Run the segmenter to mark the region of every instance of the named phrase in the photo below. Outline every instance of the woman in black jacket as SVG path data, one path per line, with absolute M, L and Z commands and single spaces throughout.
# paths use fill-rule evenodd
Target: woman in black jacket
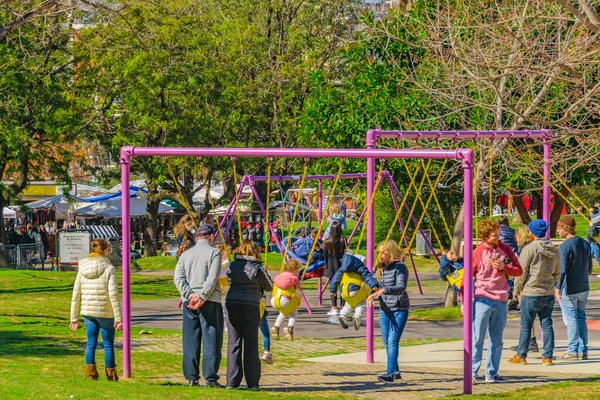
M 334 219 L 329 227 L 329 236 L 323 243 L 323 253 L 326 264 L 324 274 L 331 282 L 335 274 L 340 267 L 343 256 L 347 248 L 346 240 L 343 236 L 343 231 L 340 222 Z M 337 305 L 337 290 L 335 293 L 331 293 L 331 298 L 332 308 L 327 314 L 331 316 L 340 314 Z
M 228 275 L 230 287 L 227 293 L 225 302 L 228 315 L 227 325 L 228 331 L 227 371 L 226 375 L 228 388 L 238 388 L 244 375 L 249 389 L 258 389 L 261 375 L 261 364 L 258 351 L 258 332 L 260 320 L 260 300 L 264 291 L 272 291 L 273 282 L 261 263 L 260 253 L 255 243 L 249 240 L 244 240 L 234 251 L 235 261 L 230 264 Z M 243 348 L 243 361 L 242 358 L 242 346 Z
M 408 270 L 404 262 L 404 254 L 395 241 L 389 241 L 378 246 L 379 262 L 376 268 L 376 275 L 380 289 L 373 293 L 367 300 L 367 305 L 373 305 L 374 299 L 379 298 L 380 314 L 380 326 L 382 338 L 386 348 L 387 360 L 387 367 L 386 374 L 378 376 L 378 380 L 384 383 L 402 382 L 398 361 L 400 339 L 407 321 L 410 302 L 406 291 L 408 276 Z

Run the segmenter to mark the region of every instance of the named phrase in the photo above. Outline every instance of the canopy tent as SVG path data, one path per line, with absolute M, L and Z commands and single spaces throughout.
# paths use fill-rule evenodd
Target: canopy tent
M 61 203 L 69 205 L 70 203 L 66 196 L 62 194 L 35 201 L 25 204 L 26 207 L 31 210 L 48 209 L 55 205 Z M 79 202 L 86 202 L 87 200 L 82 198 L 71 197 L 74 201 Z
M 146 183 L 144 179 L 140 179 L 142 180 L 134 180 L 130 182 L 130 188 L 137 188 L 142 189 L 142 190 L 147 192 L 147 187 Z M 120 183 L 108 190 L 109 193 L 119 193 L 122 191 L 122 187 Z
M 72 196 L 95 195 L 103 194 L 108 192 L 108 190 L 98 186 L 94 186 L 76 183 L 73 183 L 70 193 Z
M 102 238 L 104 239 L 119 238 L 120 234 L 115 230 L 115 228 L 109 225 L 80 225 L 79 228 L 84 229 L 91 231 L 92 235 L 92 239 Z
M 294 203 L 287 201 L 274 201 L 268 204 L 270 209 L 275 209 L 279 208 L 284 207 L 287 205 L 295 206 L 295 203 Z M 308 212 L 312 211 L 310 208 L 302 204 L 298 205 L 299 210 Z
M 122 213 L 121 204 L 121 199 L 109 199 L 109 200 L 97 202 L 72 211 L 72 214 L 85 217 L 121 217 Z M 145 214 L 147 205 L 147 198 L 131 198 L 130 202 L 131 208 L 130 213 L 132 217 L 138 217 Z M 158 213 L 161 214 L 174 210 L 171 206 L 160 202 Z
M 3 218 L 8 219 L 8 218 L 12 219 L 16 218 L 17 212 L 9 208 L 5 207 L 3 209 Z

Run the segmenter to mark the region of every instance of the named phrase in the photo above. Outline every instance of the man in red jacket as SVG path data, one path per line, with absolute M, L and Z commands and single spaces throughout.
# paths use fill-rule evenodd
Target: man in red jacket
M 475 382 L 479 379 L 477 374 L 482 362 L 483 347 L 486 331 L 488 332 L 489 340 L 486 357 L 485 381 L 491 383 L 502 383 L 507 381 L 498 374 L 503 344 L 503 334 L 507 319 L 509 286 L 507 280 L 511 277 L 521 276 L 523 271 L 518 259 L 510 247 L 499 240 L 499 225 L 492 220 L 482 220 L 477 227 L 482 242 L 473 252 L 474 301 L 473 306 L 473 355 L 472 372 Z

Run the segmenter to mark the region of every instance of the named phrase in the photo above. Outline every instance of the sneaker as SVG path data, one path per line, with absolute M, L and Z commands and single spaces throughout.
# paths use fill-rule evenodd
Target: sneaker
M 272 339 L 277 340 L 281 339 L 280 338 L 280 328 L 276 326 L 273 326 L 270 330 L 272 337 Z
M 553 364 L 553 359 L 552 357 L 546 358 L 547 357 L 542 357 L 542 364 L 546 366 L 554 365 Z
M 478 375 L 473 375 L 472 377 L 473 383 L 481 383 L 483 381 L 483 377 Z
M 399 371 L 394 373 L 393 372 L 392 376 L 394 380 L 395 383 L 401 383 L 403 382 L 402 377 L 400 372 Z
M 216 381 L 206 381 L 205 386 L 205 387 L 210 388 L 223 388 L 225 387 L 218 382 Z
M 515 364 L 521 364 L 526 365 L 527 363 L 527 362 L 526 358 L 521 357 L 517 354 L 515 354 L 511 359 L 507 360 L 508 363 Z
M 567 351 L 561 355 L 560 358 L 563 359 L 578 359 L 578 354 L 576 353 L 571 353 L 568 351 Z
M 248 387 L 248 390 L 253 391 L 259 391 L 261 390 L 259 386 L 255 386 L 253 387 Z
M 189 386 L 199 386 L 199 381 L 197 380 L 189 380 Z
M 356 331 L 360 330 L 361 322 L 361 320 L 357 318 L 354 318 L 353 320 L 353 324 L 354 328 Z
M 379 381 L 385 384 L 389 384 L 394 383 L 394 379 L 393 375 L 380 375 L 376 377 Z
M 344 315 L 340 315 L 338 320 L 339 322 L 339 323 L 343 329 L 348 329 L 348 320 L 346 316 Z
M 260 359 L 264 362 L 269 365 L 273 365 L 273 361 L 271 353 L 269 351 L 265 351 Z
M 507 380 L 499 375 L 495 375 L 494 377 L 489 377 L 489 379 L 486 375 L 485 380 L 485 382 L 488 383 L 506 383 L 507 381 Z
M 293 329 L 295 329 L 291 326 L 287 326 L 289 327 L 284 328 L 284 333 L 287 339 L 291 341 L 295 340 L 294 339 L 294 336 Z
M 339 311 L 338 309 L 334 309 L 332 308 L 327 314 L 327 315 L 332 316 L 339 315 Z
M 586 351 L 585 353 L 581 353 L 579 356 L 580 359 L 583 360 L 588 360 L 588 354 Z

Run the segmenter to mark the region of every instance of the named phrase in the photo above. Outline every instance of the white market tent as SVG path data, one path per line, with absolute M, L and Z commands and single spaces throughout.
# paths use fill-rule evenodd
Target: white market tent
M 72 211 L 72 214 L 84 217 L 121 217 L 122 214 L 121 199 L 111 199 L 90 204 Z M 130 198 L 130 215 L 133 217 L 138 217 L 145 214 L 147 205 L 147 198 Z M 158 214 L 162 214 L 174 210 L 171 206 L 160 202 Z
M 17 212 L 9 208 L 5 207 L 3 209 L 3 218 L 8 219 L 8 218 L 12 219 L 16 218 Z

